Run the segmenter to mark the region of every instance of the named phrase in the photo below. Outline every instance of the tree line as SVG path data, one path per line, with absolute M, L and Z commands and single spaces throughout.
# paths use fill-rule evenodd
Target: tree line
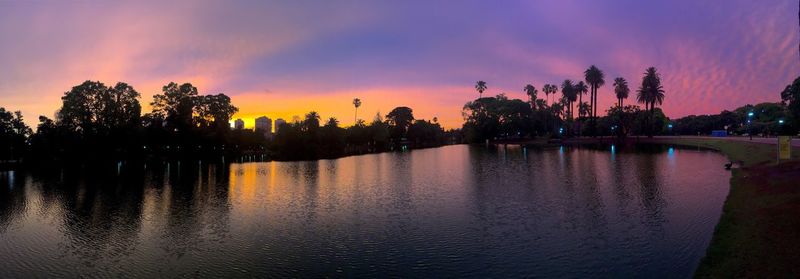
M 110 87 L 98 81 L 86 81 L 64 93 L 61 106 L 52 119 L 41 115 L 35 131 L 26 125 L 20 111 L 11 112 L 0 106 L 0 161 L 16 161 L 22 159 L 30 161 L 121 159 L 130 159 L 154 157 L 211 157 L 249 155 L 258 154 L 265 158 L 290 160 L 301 159 L 331 158 L 348 155 L 399 149 L 437 146 L 460 140 L 457 131 L 444 131 L 435 117 L 432 121 L 414 118 L 412 108 L 397 107 L 384 117 L 379 114 L 368 124 L 359 118 L 353 127 L 342 128 L 336 118 L 330 118 L 321 124 L 321 116 L 313 111 L 294 121 L 277 127 L 274 137 L 266 136 L 264 132 L 245 129 L 231 129 L 229 122 L 238 109 L 227 95 L 220 93 L 203 95 L 190 83 L 179 84 L 172 82 L 162 87 L 162 92 L 153 96 L 152 111 L 143 114 L 139 100 L 141 95 L 131 86 L 121 81 Z M 357 98 L 354 102 L 356 110 L 362 103 Z
M 611 136 L 626 137 L 632 135 L 709 135 L 715 130 L 722 130 L 731 135 L 797 135 L 800 128 L 800 76 L 780 92 L 781 102 L 747 105 L 715 115 L 691 115 L 673 120 L 669 119 L 658 106 L 664 104 L 665 92 L 660 74 L 654 66 L 646 69 L 635 92 L 636 103 L 643 106 L 624 104 L 632 92 L 625 77 L 615 77 L 612 85 L 616 104 L 607 109 L 605 116 L 597 116 L 597 89 L 605 85 L 605 73 L 593 64 L 584 73 L 584 81 L 566 79 L 559 84 L 544 84 L 541 89 L 546 98 L 540 99 L 536 87 L 529 83 L 522 88 L 529 100 L 509 99 L 503 92 L 491 98 L 482 96 L 489 87 L 486 81 L 477 81 L 474 87 L 479 94 L 478 99 L 466 103 L 462 111 L 465 121 L 461 130 L 467 142 L 482 142 L 489 140 L 523 139 L 536 137 Z M 559 93 L 560 97 L 550 101 L 550 97 Z M 588 102 L 584 102 L 583 95 L 588 94 Z
M 540 137 L 557 137 L 617 135 L 622 137 L 632 134 L 644 134 L 650 136 L 662 133 L 667 126 L 668 120 L 657 106 L 663 104 L 665 94 L 661 76 L 654 67 L 647 68 L 644 73 L 640 85 L 636 91 L 636 101 L 644 106 L 643 110 L 640 106 L 624 105 L 624 100 L 629 97 L 631 90 L 626 79 L 622 77 L 615 78 L 613 84 L 617 104 L 606 111 L 607 115 L 602 117 L 598 116 L 597 100 L 598 89 L 605 85 L 605 73 L 595 65 L 591 65 L 583 74 L 584 80 L 576 81 L 567 78 L 559 84 L 545 84 L 540 88 L 545 95 L 544 99 L 539 98 L 538 91 L 534 85 L 528 84 L 522 88 L 529 100 L 510 99 L 503 93 L 490 97 L 483 97 L 483 93 L 489 88 L 486 81 L 477 81 L 474 88 L 479 94 L 479 98 L 465 104 L 462 111 L 465 121 L 462 131 L 466 140 L 470 142 L 482 142 L 488 140 L 514 139 Z M 551 103 L 550 95 L 562 94 Z M 585 103 L 583 96 L 587 94 L 588 99 Z

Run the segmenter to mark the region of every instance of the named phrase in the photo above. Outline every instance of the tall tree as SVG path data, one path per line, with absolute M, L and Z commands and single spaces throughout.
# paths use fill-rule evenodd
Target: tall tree
M 529 102 L 531 106 L 532 109 L 535 109 L 535 101 L 537 98 L 537 90 L 533 85 L 529 84 L 527 84 L 523 89 L 526 94 L 529 98 Z
M 0 160 L 12 159 L 11 160 L 20 158 L 26 146 L 25 142 L 27 137 L 31 135 L 32 133 L 31 129 L 24 123 L 22 115 L 20 111 L 11 112 L 0 106 Z
M 781 93 L 782 104 L 785 105 L 788 111 L 791 116 L 790 123 L 794 128 L 800 128 L 800 124 L 797 122 L 800 122 L 800 77 L 797 77 L 791 84 L 787 85 Z
M 588 102 L 579 102 L 578 105 L 579 115 L 590 115 L 591 107 Z
M 171 130 L 175 130 L 183 132 L 189 130 L 192 126 L 193 114 L 195 107 L 195 103 L 198 92 L 197 88 L 190 83 L 186 83 L 179 85 L 173 81 L 161 88 L 163 94 L 154 95 L 154 99 L 151 105 L 155 114 L 161 115 L 165 115 L 166 124 Z
M 358 109 L 361 105 L 362 104 L 360 99 L 358 98 L 354 98 L 353 100 L 353 104 L 355 108 L 355 112 L 354 123 L 356 123 L 358 122 L 357 113 Z
M 221 131 L 230 129 L 229 122 L 237 111 L 238 113 L 238 108 L 232 105 L 230 97 L 226 96 L 225 94 L 220 93 L 216 95 L 197 96 L 196 106 L 197 122 L 201 126 L 212 126 Z
M 545 84 L 542 89 L 546 96 L 546 104 L 549 105 L 549 95 L 554 93 L 557 91 L 556 86 L 549 84 Z
M 654 112 L 656 104 L 662 104 L 665 96 L 664 95 L 665 92 L 661 83 L 661 78 L 655 67 L 650 67 L 645 70 L 641 85 L 637 91 L 637 101 L 645 105 L 645 109 L 649 110 L 648 125 L 648 136 L 652 138 L 652 121 L 654 116 Z
M 604 73 L 598 68 L 594 65 L 591 65 L 584 73 L 586 82 L 591 86 L 591 91 L 590 95 L 592 111 L 592 120 L 594 124 L 596 124 L 597 110 L 597 91 L 600 87 L 604 85 Z
M 487 88 L 487 83 L 484 81 L 481 80 L 476 82 L 475 88 L 479 93 L 479 98 L 482 98 L 482 94 L 488 87 Z
M 62 98 L 62 106 L 58 112 L 58 125 L 83 135 L 106 135 L 113 130 L 130 129 L 139 124 L 141 109 L 138 99 L 140 94 L 126 83 L 119 83 L 111 89 L 98 81 L 86 81 L 66 92 Z
M 627 82 L 624 78 L 620 77 L 616 77 L 613 84 L 615 94 L 618 101 L 618 107 L 623 107 L 623 100 L 629 97 L 630 90 Z
M 577 82 L 573 87 L 575 92 L 578 96 L 579 116 L 580 117 L 584 116 L 584 111 L 581 110 L 580 107 L 583 103 L 582 100 L 582 96 L 588 92 L 588 90 L 587 85 L 582 81 Z M 585 112 L 590 112 L 591 105 L 590 105 L 586 108 Z
M 563 98 L 566 102 L 566 107 L 568 118 L 571 119 L 573 118 L 573 114 L 572 103 L 577 99 L 575 93 L 573 81 L 569 79 L 565 79 L 562 83 L 561 89 Z
M 388 125 L 390 125 L 392 131 L 391 136 L 397 138 L 405 137 L 408 129 L 414 120 L 413 112 L 411 108 L 405 107 L 395 107 L 390 113 L 386 115 L 386 121 Z

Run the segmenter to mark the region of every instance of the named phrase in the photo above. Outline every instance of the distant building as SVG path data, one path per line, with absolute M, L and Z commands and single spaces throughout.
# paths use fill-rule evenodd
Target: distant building
M 277 133 L 280 127 L 285 124 L 287 123 L 284 119 L 280 118 L 279 118 L 274 121 L 275 129 L 275 133 Z
M 234 129 L 239 130 L 244 129 L 244 125 L 245 125 L 243 120 L 241 119 L 236 119 L 234 122 Z
M 269 139 L 272 138 L 272 119 L 269 118 L 265 116 L 263 116 L 255 119 L 255 130 L 264 134 L 265 137 Z

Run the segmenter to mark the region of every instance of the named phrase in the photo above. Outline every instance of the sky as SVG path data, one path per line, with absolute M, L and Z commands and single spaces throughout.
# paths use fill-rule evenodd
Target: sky
M 127 82 L 142 94 L 143 111 L 148 113 L 153 96 L 168 82 L 191 82 L 204 94 L 225 93 L 231 97 L 247 127 L 252 127 L 255 116 L 290 119 L 314 110 L 324 118 L 336 117 L 344 127 L 354 124 L 353 97 L 363 100 L 357 116 L 370 122 L 378 112 L 383 116 L 396 106 L 411 106 L 416 118 L 431 119 L 436 116 L 445 128 L 461 127 L 463 103 L 478 97 L 473 86 L 478 79 L 489 83 L 486 94 L 525 98 L 523 87 L 529 83 L 540 89 L 544 83 L 560 84 L 564 79 L 583 80 L 583 70 L 594 64 L 606 73 L 606 85 L 599 89 L 599 114 L 615 103 L 612 85 L 614 77 L 625 77 L 635 91 L 646 67 L 654 66 L 661 73 L 666 93 L 663 109 L 670 118 L 714 113 L 752 103 L 780 101 L 779 92 L 800 73 L 797 2 L 785 0 L 654 0 L 580 1 L 576 0 L 502 1 L 80 1 L 0 0 L 0 107 L 22 111 L 29 125 L 35 126 L 38 115 L 53 116 L 65 91 L 89 79 L 112 85 L 119 81 Z

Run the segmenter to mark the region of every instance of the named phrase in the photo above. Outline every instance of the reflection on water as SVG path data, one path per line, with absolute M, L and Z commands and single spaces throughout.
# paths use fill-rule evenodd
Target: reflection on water
M 317 161 L 291 162 L 237 163 L 224 166 L 193 161 L 133 166 L 116 163 L 110 170 L 82 169 L 37 171 L 32 173 L 0 172 L 0 278 L 37 274 L 49 276 L 151 277 L 162 276 L 300 276 L 374 276 L 579 277 L 590 275 L 668 277 L 689 276 L 706 249 L 726 195 L 729 175 L 722 167 L 725 158 L 707 151 L 654 147 L 631 149 L 613 145 L 582 148 L 565 147 L 549 150 L 461 145 L 402 153 L 387 153 Z

